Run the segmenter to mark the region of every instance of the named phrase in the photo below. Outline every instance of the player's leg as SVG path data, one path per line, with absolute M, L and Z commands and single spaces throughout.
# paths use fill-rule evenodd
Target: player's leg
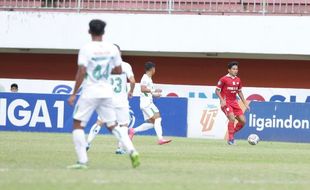
M 242 110 L 237 103 L 234 105 L 233 106 L 233 110 L 234 114 L 236 117 L 236 118 L 238 121 L 235 128 L 235 133 L 241 130 L 245 124 L 246 123 L 246 119 Z
M 76 153 L 78 158 L 77 164 L 75 164 L 67 167 L 70 169 L 86 169 L 88 160 L 86 149 L 86 141 L 85 136 L 84 129 L 81 125 L 81 121 L 75 120 L 74 119 L 73 130 L 72 134 L 73 136 L 73 141 L 75 148 Z
M 127 132 L 128 134 L 128 124 L 130 120 L 129 109 L 129 107 L 119 107 L 115 109 L 116 113 L 117 121 L 120 127 L 125 129 Z M 126 149 L 122 142 L 120 141 L 118 141 L 118 147 L 116 151 L 114 152 L 117 154 L 124 154 L 126 153 Z
M 235 128 L 235 115 L 234 117 L 233 113 L 229 113 L 227 116 L 228 120 L 228 144 L 230 145 L 234 144 L 234 140 Z
M 98 118 L 98 119 L 95 124 L 94 123 L 90 130 L 87 138 L 87 142 L 88 144 L 86 150 L 87 148 L 87 152 L 88 151 L 90 147 L 92 142 L 99 133 L 101 129 L 101 127 L 103 124 L 103 123 L 99 117 Z
M 158 138 L 158 144 L 161 145 L 168 143 L 169 143 L 173 140 L 167 140 L 163 138 L 162 124 L 162 119 L 159 111 L 157 107 L 153 104 L 150 104 L 152 105 L 148 108 L 153 112 L 153 117 L 150 119 L 154 120 L 154 128 Z
M 126 149 L 126 150 L 130 155 L 131 161 L 134 168 L 140 165 L 139 156 L 139 155 L 134 146 L 128 135 L 128 128 L 119 126 L 116 121 L 117 120 L 115 110 L 113 106 L 113 102 L 111 98 L 106 98 L 108 99 L 104 99 L 97 103 L 100 104 L 100 105 L 96 111 L 102 120 L 105 121 L 108 128 L 111 132 L 118 140 L 118 141 L 122 143 Z
M 73 119 L 74 117 L 72 136 L 73 134 L 73 141 L 78 159 L 78 163 L 74 165 L 70 166 L 67 167 L 69 168 L 80 169 L 87 168 L 86 163 L 87 165 L 88 159 L 86 150 L 87 142 L 85 136 L 84 128 L 92 114 L 95 109 L 95 105 L 94 104 L 93 99 L 84 99 L 80 98 L 77 103 L 75 107 L 74 114 Z
M 156 112 L 152 118 L 153 121 L 154 119 L 154 128 L 159 141 L 163 139 L 161 121 L 162 120 L 159 112 Z
M 235 124 L 235 116 L 232 109 L 229 105 L 224 106 L 226 107 L 222 107 L 222 111 L 224 112 L 228 119 L 228 139 L 227 143 L 230 145 L 233 145 L 234 143 Z
M 147 108 L 141 108 L 141 112 L 142 111 L 145 122 L 146 123 L 144 123 L 139 126 L 135 128 L 131 128 L 129 132 L 132 139 L 133 134 L 140 132 L 146 131 L 154 127 L 154 119 L 151 119 L 154 115 L 153 111 L 148 108 L 150 107 L 145 107 Z
M 129 154 L 130 156 L 133 168 L 135 168 L 139 166 L 140 165 L 139 154 L 136 150 L 131 140 L 128 135 L 128 129 L 124 128 L 126 127 L 121 127 L 116 124 L 118 123 L 108 122 L 107 125 L 108 128 L 111 132 L 118 140 L 124 147 Z
M 119 141 L 118 140 L 118 145 L 116 151 L 115 149 L 115 154 L 122 155 L 127 153 L 126 150 L 125 146 Z
M 146 122 L 142 124 L 135 128 L 133 128 L 129 129 L 133 131 L 133 133 L 136 133 L 146 131 L 154 127 L 154 123 L 150 120 L 146 120 Z
M 237 125 L 236 123 L 235 132 L 236 132 L 240 131 L 244 126 L 246 122 L 246 119 L 244 115 L 238 115 L 240 116 L 236 116 L 236 118 L 238 121 Z

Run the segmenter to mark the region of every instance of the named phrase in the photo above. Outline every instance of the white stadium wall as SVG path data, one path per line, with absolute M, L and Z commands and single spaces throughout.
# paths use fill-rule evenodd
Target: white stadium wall
M 111 41 L 120 44 L 123 50 L 134 55 L 143 52 L 151 52 L 154 54 L 174 53 L 176 54 L 180 53 L 184 55 L 192 53 L 197 56 L 216 56 L 216 53 L 235 54 L 260 54 L 267 58 L 268 55 L 297 56 L 296 59 L 310 59 L 309 45 L 310 21 L 309 17 L 295 17 L 283 16 L 279 17 L 243 16 L 217 16 L 195 15 L 128 14 L 79 13 L 43 12 L 10 12 L 2 11 L 0 14 L 0 51 L 21 50 L 25 51 L 38 50 L 45 50 L 63 52 L 75 52 L 85 43 L 90 39 L 87 33 L 88 22 L 94 18 L 99 18 L 104 20 L 108 23 L 106 31 L 106 38 Z

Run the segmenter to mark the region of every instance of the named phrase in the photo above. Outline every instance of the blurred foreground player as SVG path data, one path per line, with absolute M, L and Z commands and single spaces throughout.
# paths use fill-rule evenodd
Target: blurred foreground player
M 113 88 L 114 95 L 113 96 L 113 100 L 115 105 L 115 109 L 117 118 L 117 121 L 120 126 L 121 127 L 126 128 L 128 131 L 128 126 L 130 121 L 130 117 L 129 104 L 128 98 L 130 98 L 133 96 L 133 92 L 135 87 L 135 80 L 131 65 L 130 64 L 123 61 L 121 64 L 122 70 L 122 74 L 112 74 L 109 79 L 111 84 Z M 87 151 L 90 147 L 92 142 L 99 133 L 103 124 L 103 122 L 99 117 L 97 121 L 91 128 L 87 139 L 88 144 Z M 121 142 L 120 143 L 119 141 L 117 150 L 114 152 L 117 154 L 123 154 L 127 153 L 124 147 Z M 130 88 L 127 92 L 127 79 L 130 83 Z M 116 45 L 120 52 L 120 47 Z
M 103 120 L 110 131 L 126 148 L 130 155 L 133 168 L 139 166 L 139 155 L 135 149 L 128 135 L 128 128 L 121 128 L 116 121 L 116 114 L 114 108 L 112 87 L 109 82 L 109 77 L 112 72 L 116 74 L 121 74 L 122 70 L 121 65 L 122 61 L 118 48 L 113 44 L 102 40 L 106 23 L 100 20 L 92 20 L 89 24 L 89 33 L 92 39 L 93 40 L 80 49 L 78 59 L 78 70 L 76 76 L 76 81 L 73 93 L 68 100 L 69 104 L 73 105 L 75 101 L 77 92 L 83 81 L 83 88 L 79 99 L 75 106 L 73 114 L 73 140 L 78 159 L 78 163 L 67 167 L 69 168 L 78 169 L 83 169 L 87 168 L 88 159 L 86 150 L 87 142 L 85 137 L 84 128 L 95 110 L 99 117 Z

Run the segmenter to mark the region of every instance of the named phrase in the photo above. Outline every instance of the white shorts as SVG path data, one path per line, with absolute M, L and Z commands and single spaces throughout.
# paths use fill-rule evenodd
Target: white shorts
M 117 121 L 119 125 L 128 125 L 130 120 L 129 107 L 119 107 L 115 108 L 116 113 Z
M 142 108 L 141 108 L 144 118 L 144 120 L 147 120 L 151 118 L 156 114 L 154 113 L 159 113 L 159 111 L 157 107 L 156 108 L 155 104 L 151 103 L 153 104 L 150 104 L 149 106 Z
M 128 125 L 130 121 L 130 118 L 129 107 L 116 107 L 118 108 L 114 108 L 116 114 L 117 122 L 120 125 Z M 96 118 L 102 122 L 105 122 L 102 118 L 98 116 L 98 118 Z
M 112 98 L 80 98 L 75 106 L 75 108 L 73 114 L 73 119 L 81 121 L 81 126 L 85 127 L 87 123 L 92 115 L 94 111 L 96 111 L 99 117 L 106 123 L 115 122 L 116 120 L 116 115 L 115 111 L 113 107 L 113 103 Z

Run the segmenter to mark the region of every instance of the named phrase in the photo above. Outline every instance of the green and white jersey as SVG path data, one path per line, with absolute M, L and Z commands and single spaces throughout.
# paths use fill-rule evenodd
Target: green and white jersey
M 131 65 L 128 63 L 124 62 L 123 61 L 121 65 L 122 69 L 122 74 L 118 75 L 111 75 L 110 78 L 111 83 L 113 91 L 114 91 L 113 99 L 114 101 L 115 107 L 128 107 L 129 105 L 128 97 L 127 84 L 127 79 L 128 79 L 134 76 Z
M 97 42 L 94 41 L 90 42 L 80 49 L 78 57 L 78 65 L 86 67 L 86 76 L 83 83 L 83 89 L 81 93 L 81 97 L 86 98 L 112 98 L 113 94 L 112 88 L 109 79 L 112 69 L 117 66 L 121 66 L 122 60 L 120 54 L 116 46 L 111 43 L 105 41 Z
M 153 103 L 153 97 L 151 92 L 147 93 L 141 92 L 140 95 L 140 107 L 143 108 L 147 107 L 148 106 Z M 152 79 L 146 74 L 144 74 L 141 80 L 140 85 L 146 86 L 148 90 L 154 91 L 155 89 Z

